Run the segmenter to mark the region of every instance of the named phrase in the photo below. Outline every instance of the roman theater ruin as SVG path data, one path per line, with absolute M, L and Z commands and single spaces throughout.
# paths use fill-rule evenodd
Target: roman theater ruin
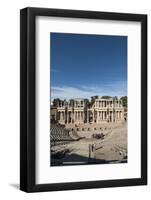
M 127 109 L 126 112 L 122 101 L 114 98 L 107 98 L 95 97 L 90 100 L 80 98 L 72 99 L 68 101 L 57 99 L 51 105 L 51 123 L 50 127 L 51 149 L 51 166 L 68 165 L 84 164 L 105 163 L 116 163 L 127 162 Z M 92 152 L 92 146 L 96 146 L 95 147 Z
M 107 99 L 103 99 L 100 97 L 97 98 L 93 100 L 95 101 L 89 103 L 82 99 L 77 98 L 72 100 L 66 101 L 67 102 L 61 101 L 55 107 L 54 104 L 51 108 L 51 119 L 56 121 L 60 124 L 64 125 L 68 128 L 74 128 L 81 125 L 81 127 L 88 127 L 88 124 L 94 127 L 99 127 L 97 126 L 109 123 L 107 124 L 119 123 L 124 121 L 124 108 L 121 100 L 115 100 L 112 98 Z

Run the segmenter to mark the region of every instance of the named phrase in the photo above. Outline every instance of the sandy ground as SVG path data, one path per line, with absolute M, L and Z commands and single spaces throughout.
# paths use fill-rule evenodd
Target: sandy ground
M 86 137 L 78 141 L 71 142 L 67 144 L 54 147 L 55 152 L 56 151 L 68 151 L 61 158 L 57 159 L 52 159 L 52 165 L 67 165 L 78 164 L 99 163 L 112 163 L 123 162 L 127 162 L 127 125 L 125 122 L 122 126 L 114 128 L 107 128 L 106 130 L 102 131 L 92 131 L 88 132 L 84 131 L 79 131 L 78 134 L 81 137 Z M 94 134 L 95 133 L 102 133 L 105 135 L 103 139 L 100 139 L 92 138 L 92 134 Z M 95 149 L 93 152 L 89 150 L 89 146 L 93 144 L 95 144 Z

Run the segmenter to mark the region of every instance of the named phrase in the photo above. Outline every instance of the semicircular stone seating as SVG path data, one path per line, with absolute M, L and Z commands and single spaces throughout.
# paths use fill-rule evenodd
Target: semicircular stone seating
M 73 141 L 74 139 L 70 136 L 68 131 L 65 129 L 64 128 L 62 125 L 56 124 L 51 124 L 50 132 L 51 134 L 50 133 L 50 138 L 52 142 L 56 142 L 59 141 L 57 142 L 64 141 Z

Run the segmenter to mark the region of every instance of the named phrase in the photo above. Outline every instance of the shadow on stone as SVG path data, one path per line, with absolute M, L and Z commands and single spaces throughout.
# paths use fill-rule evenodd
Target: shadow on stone
M 61 166 L 74 165 L 78 165 L 93 164 L 102 164 L 109 163 L 108 161 L 101 159 L 91 158 L 85 157 L 87 156 L 83 156 L 76 154 L 66 154 L 63 158 L 59 159 L 57 159 L 51 158 L 51 166 Z

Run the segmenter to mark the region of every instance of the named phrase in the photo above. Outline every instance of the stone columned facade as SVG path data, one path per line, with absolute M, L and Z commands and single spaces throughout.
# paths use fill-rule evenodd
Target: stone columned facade
M 116 100 L 113 98 L 108 99 L 104 99 L 97 97 L 99 98 L 94 99 L 93 101 L 89 102 L 84 99 L 80 99 L 78 98 L 67 101 L 61 101 L 56 105 L 51 105 L 51 120 L 54 120 L 61 124 L 78 124 L 95 124 L 108 123 L 123 122 L 124 120 L 124 108 L 121 100 Z

